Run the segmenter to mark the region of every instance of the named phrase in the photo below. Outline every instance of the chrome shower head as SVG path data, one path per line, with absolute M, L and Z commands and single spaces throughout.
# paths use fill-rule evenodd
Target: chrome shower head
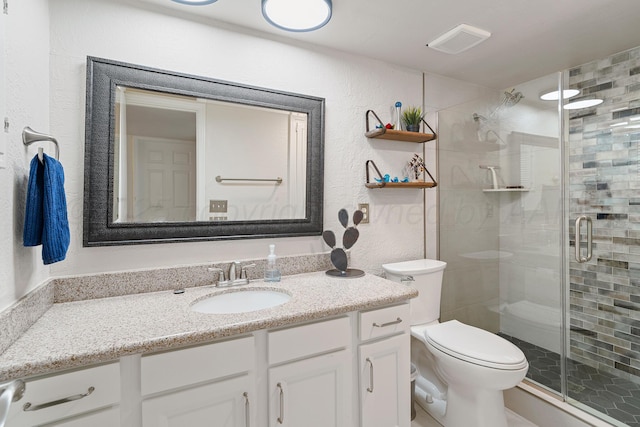
M 511 91 L 505 91 L 503 94 L 501 105 L 505 106 L 510 107 L 517 104 L 524 96 L 520 91 L 514 93 L 515 89 L 514 87 Z

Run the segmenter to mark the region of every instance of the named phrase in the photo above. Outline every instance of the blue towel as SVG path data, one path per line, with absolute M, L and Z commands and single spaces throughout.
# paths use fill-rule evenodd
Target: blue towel
M 23 232 L 23 238 L 24 246 L 32 246 L 43 245 L 42 256 L 44 264 L 50 264 L 64 260 L 70 243 L 70 234 L 67 213 L 66 197 L 64 191 L 64 173 L 62 165 L 55 159 L 43 154 L 43 162 L 40 162 L 37 155 L 31 160 L 26 205 L 25 220 Z

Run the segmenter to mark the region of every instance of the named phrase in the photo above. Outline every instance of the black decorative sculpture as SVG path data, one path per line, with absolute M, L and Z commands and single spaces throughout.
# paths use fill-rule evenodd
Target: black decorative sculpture
M 348 227 L 349 215 L 345 209 L 341 209 L 338 213 L 338 218 L 341 224 L 345 229 L 343 236 L 343 248 L 336 248 L 336 237 L 333 231 L 329 230 L 325 230 L 322 235 L 326 244 L 332 248 L 331 255 L 331 262 L 337 268 L 326 271 L 326 274 L 332 276 L 350 278 L 360 277 L 364 275 L 364 271 L 357 269 L 352 269 L 348 268 L 348 258 L 345 250 L 347 250 L 354 246 L 359 237 L 359 232 L 356 227 L 363 220 L 363 214 L 361 210 L 356 210 L 353 215 L 353 226 Z

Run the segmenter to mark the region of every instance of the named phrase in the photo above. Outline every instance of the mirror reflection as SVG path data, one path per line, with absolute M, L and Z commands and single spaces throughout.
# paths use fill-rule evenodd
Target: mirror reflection
M 306 236 L 321 235 L 323 228 L 324 98 L 282 91 L 92 57 L 87 57 L 87 92 L 83 245 L 90 246 Z
M 294 219 L 304 218 L 306 202 L 307 114 L 297 112 L 166 93 L 118 85 L 115 100 L 114 164 L 113 223 L 136 223 Z

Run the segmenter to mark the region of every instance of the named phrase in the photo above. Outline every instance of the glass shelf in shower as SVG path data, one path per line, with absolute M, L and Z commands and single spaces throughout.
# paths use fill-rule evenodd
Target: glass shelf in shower
M 486 192 L 527 192 L 531 190 L 528 188 L 500 188 L 498 189 L 484 189 L 481 191 Z

